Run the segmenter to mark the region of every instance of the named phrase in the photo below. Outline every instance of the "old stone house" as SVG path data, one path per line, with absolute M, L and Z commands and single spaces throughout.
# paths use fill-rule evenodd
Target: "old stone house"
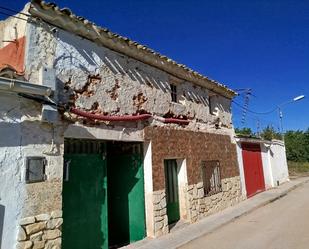
M 0 242 L 3 249 L 17 248 L 109 248 L 122 246 L 147 237 L 155 237 L 168 233 L 171 226 L 179 221 L 193 222 L 241 201 L 241 188 L 234 135 L 231 119 L 231 101 L 235 94 L 231 89 L 192 70 L 140 44 L 111 32 L 75 15 L 68 9 L 61 9 L 55 5 L 39 1 L 32 1 L 17 15 L 0 22 L 0 212 Z

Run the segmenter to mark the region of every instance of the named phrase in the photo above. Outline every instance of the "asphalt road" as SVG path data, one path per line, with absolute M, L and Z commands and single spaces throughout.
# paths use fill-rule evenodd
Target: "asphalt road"
M 282 198 L 274 202 L 256 210 L 249 214 L 238 219 L 233 222 L 226 225 L 212 233 L 199 238 L 180 248 L 183 249 L 268 249 L 309 249 L 309 183 L 306 184 L 292 191 Z

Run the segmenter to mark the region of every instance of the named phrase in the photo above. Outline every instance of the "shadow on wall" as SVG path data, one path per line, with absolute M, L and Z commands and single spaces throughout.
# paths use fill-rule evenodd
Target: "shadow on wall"
M 128 76 L 133 81 L 137 82 L 141 85 L 146 85 L 152 88 L 160 89 L 162 91 L 166 93 L 170 91 L 169 81 L 163 75 L 167 74 L 161 70 L 133 59 L 121 54 L 100 46 L 95 45 L 94 43 L 84 39 L 79 39 L 66 32 L 59 32 L 59 50 L 61 51 L 58 58 L 57 57 L 54 63 L 54 67 L 59 69 L 60 72 L 64 70 L 72 74 L 78 70 L 83 72 L 87 75 L 91 75 L 102 74 L 102 68 L 107 67 L 112 75 L 108 76 L 114 78 L 117 76 Z M 194 86 L 182 88 L 181 93 L 187 100 L 208 106 L 207 91 L 202 91 L 202 87 Z M 59 84 L 64 86 L 64 82 L 58 79 L 58 84 Z M 67 68 L 62 68 L 64 64 Z M 220 109 L 224 109 L 221 105 Z
M 2 240 L 3 228 L 4 221 L 5 207 L 2 205 L 0 205 L 0 249 L 1 249 Z
M 154 67 L 146 66 L 145 64 L 129 58 L 121 54 L 109 50 L 100 46 L 94 45 L 94 43 L 84 39 L 78 39 L 67 32 L 59 32 L 59 48 L 62 52 L 59 57 L 55 60 L 54 65 L 55 68 L 61 68 L 65 65 L 69 65 L 67 69 L 71 69 L 75 70 L 77 68 L 89 74 L 99 73 L 96 71 L 104 65 L 115 75 L 128 75 L 132 81 L 137 81 L 141 84 L 146 84 L 161 90 L 165 92 L 169 92 L 169 84 L 154 76 L 154 73 L 151 73 Z

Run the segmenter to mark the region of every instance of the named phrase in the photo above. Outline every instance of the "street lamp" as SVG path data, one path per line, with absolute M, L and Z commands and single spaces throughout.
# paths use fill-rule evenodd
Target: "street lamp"
M 279 112 L 280 124 L 280 128 L 282 136 L 284 136 L 283 127 L 283 118 L 282 107 L 290 103 L 292 103 L 298 101 L 299 101 L 305 98 L 305 95 L 301 95 L 296 97 L 295 97 L 291 100 L 283 103 L 277 106 Z

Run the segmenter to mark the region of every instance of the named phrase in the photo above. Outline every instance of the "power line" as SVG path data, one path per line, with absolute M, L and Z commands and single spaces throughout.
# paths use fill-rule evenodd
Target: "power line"
M 244 110 L 245 110 L 251 113 L 259 115 L 266 115 L 272 113 L 277 110 L 277 107 L 273 109 L 266 112 L 259 112 L 253 111 L 249 109 L 244 107 L 240 104 L 238 103 L 234 100 L 232 100 L 233 103 L 238 106 Z
M 28 20 L 14 15 L 10 14 L 0 11 L 0 14 L 10 17 L 11 17 L 25 21 L 29 21 Z
M 4 7 L 0 5 L 0 9 L 6 10 L 7 11 L 12 12 L 16 14 L 20 14 L 24 15 L 28 17 L 32 17 L 30 16 L 32 15 L 24 13 L 10 8 Z

